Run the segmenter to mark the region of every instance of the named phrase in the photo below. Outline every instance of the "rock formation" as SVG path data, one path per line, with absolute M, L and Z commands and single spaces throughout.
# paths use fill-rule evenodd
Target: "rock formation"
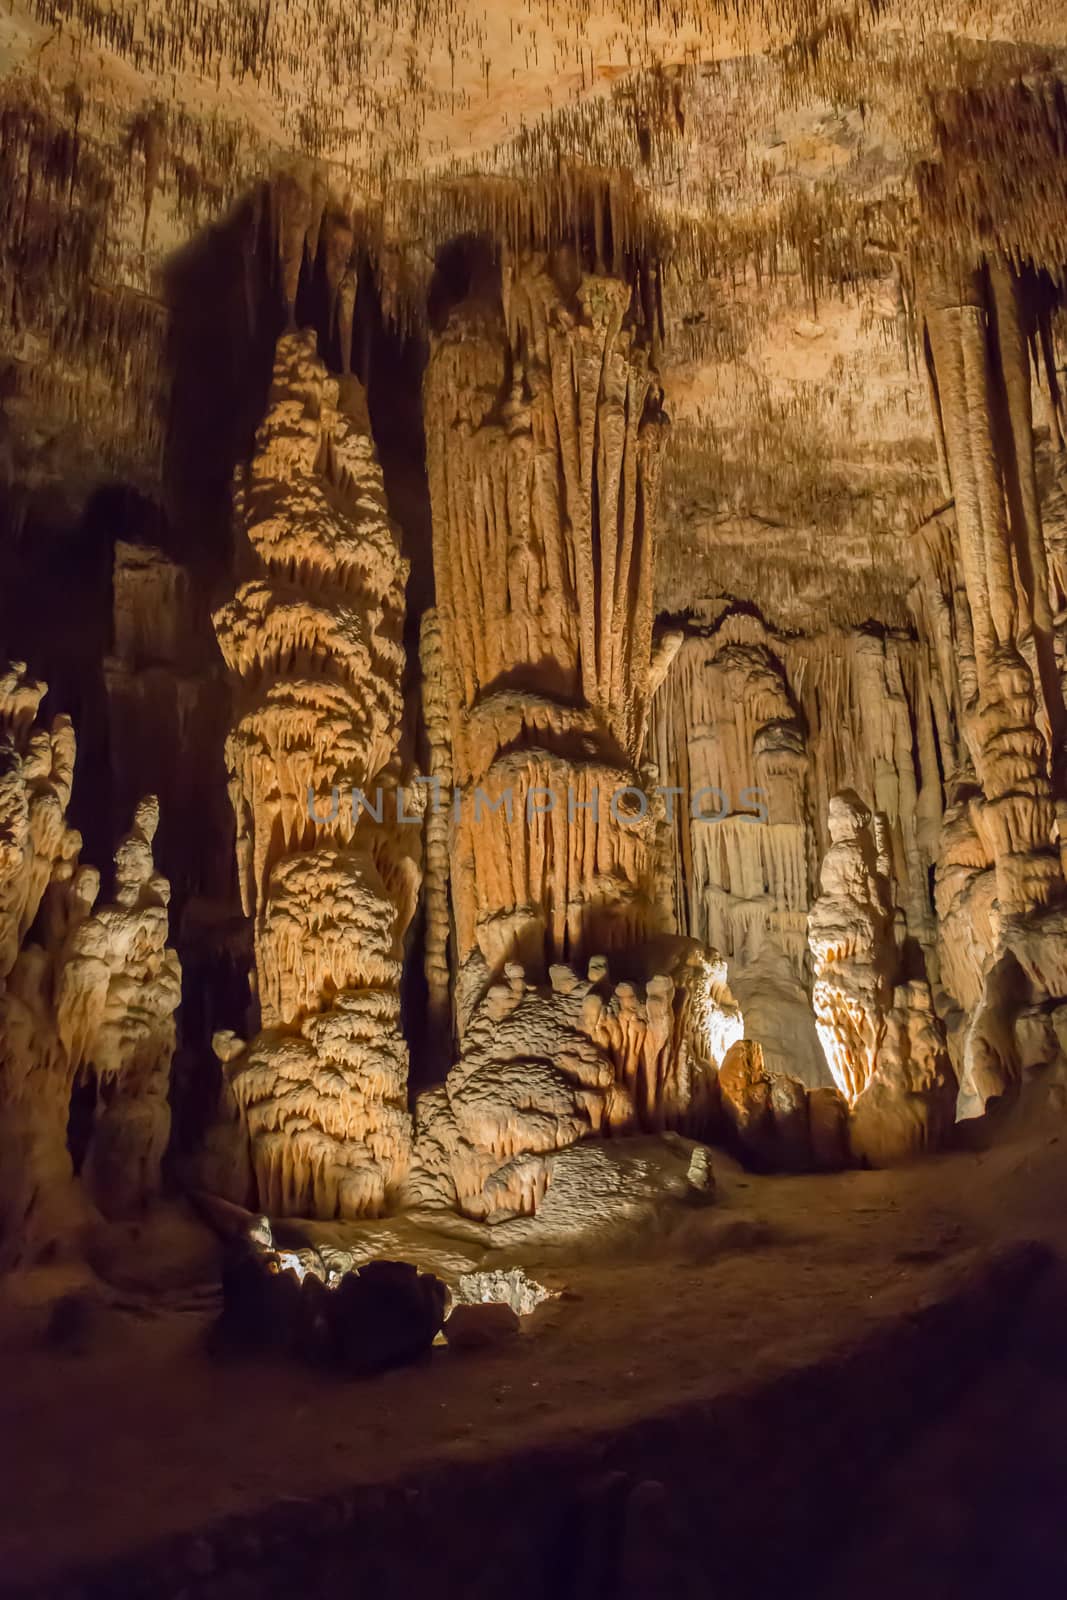
M 934 1010 L 928 984 L 923 978 L 904 979 L 895 928 L 896 921 L 885 818 L 868 810 L 854 793 L 834 796 L 829 817 L 830 846 L 820 869 L 820 894 L 809 915 L 809 939 L 814 979 L 812 999 L 818 1033 L 834 1082 L 848 1104 L 852 1152 L 876 1165 L 906 1158 L 941 1142 L 954 1118 L 956 1086 L 942 1026 Z
M 4 955 L 0 991 L 0 1261 L 30 1258 L 93 1215 L 94 1206 L 111 1218 L 135 1214 L 158 1193 L 170 1125 L 168 1094 L 181 980 L 177 956 L 167 945 L 169 885 L 154 869 L 152 844 L 159 818 L 155 798 L 142 801 L 115 857 L 114 903 L 94 909 L 101 881 L 95 869 L 79 864 L 81 838 L 66 822 L 75 753 L 70 722 L 58 717 L 47 732 L 33 722 L 45 689 L 16 664 L 0 681 L 3 838 L 0 873 Z M 75 1080 L 85 1080 L 96 1098 L 92 1126 L 77 1178 L 67 1135 Z
M 454 933 L 453 978 L 460 1056 L 442 1087 L 419 1102 L 419 1149 L 411 1192 L 424 1203 L 451 1200 L 476 1217 L 536 1210 L 550 1180 L 552 1153 L 597 1132 L 674 1124 L 702 1115 L 709 1069 L 729 1043 L 699 1028 L 722 1013 L 709 985 L 725 990 L 725 969 L 695 952 L 634 982 L 608 983 L 608 960 L 615 951 L 630 959 L 669 923 L 659 868 L 666 808 L 643 756 L 651 699 L 681 641 L 676 633 L 653 641 L 652 590 L 658 466 L 665 430 L 652 352 L 653 330 L 631 282 L 581 267 L 574 251 L 562 250 L 504 265 L 500 280 L 477 262 L 433 340 L 423 392 L 438 604 L 423 626 L 424 701 L 437 811 L 446 774 L 452 787 L 450 828 L 430 820 L 427 845 L 433 876 L 427 906 L 427 976 L 433 1003 L 444 1004 L 446 965 L 445 841 Z
M 940 769 L 944 748 L 935 724 L 929 671 L 923 654 L 906 637 L 881 638 L 870 632 L 778 636 L 754 617 L 723 607 L 690 620 L 677 661 L 654 702 L 650 743 L 664 784 L 677 794 L 667 835 L 678 929 L 723 950 L 751 1038 L 761 1042 L 768 1065 L 813 1087 L 830 1082 L 811 1022 L 807 916 L 817 891 L 817 865 L 828 845 L 826 822 L 832 795 L 852 780 L 878 796 L 907 928 L 936 969 L 935 926 L 929 891 L 943 802 Z
M 156 546 L 115 541 L 112 569 L 112 648 L 103 665 L 108 705 L 108 735 L 113 803 L 121 813 L 132 807 L 147 784 L 159 795 L 164 828 L 163 855 L 176 897 L 183 905 L 190 897 L 219 900 L 228 884 L 232 857 L 228 809 L 219 779 L 225 777 L 221 750 L 227 729 L 227 688 L 213 637 L 189 569 Z
M 403 787 L 399 754 L 404 586 L 408 570 L 386 511 L 381 475 L 353 379 L 341 390 L 318 358 L 314 333 L 289 333 L 278 342 L 271 395 L 251 461 L 237 476 L 236 514 L 244 544 L 244 581 L 215 618 L 220 647 L 233 677 L 237 722 L 226 744 L 242 903 L 254 922 L 259 1032 L 243 1051 L 229 1035 L 219 1040 L 219 1055 L 249 1133 L 260 1204 L 274 1213 L 348 1217 L 379 1213 L 398 1190 L 409 1156 L 410 1126 L 406 1103 L 407 1051 L 399 1020 L 399 979 L 404 934 L 415 908 L 420 817 Z
M 1056 542 L 1046 540 L 1038 481 L 1032 401 L 1031 341 L 1042 336 L 1026 307 L 1026 275 L 995 257 L 955 283 L 933 271 L 924 283 L 924 311 L 935 411 L 955 514 L 947 550 L 965 619 L 958 675 L 961 731 L 966 752 L 957 795 L 942 834 L 936 889 L 946 980 L 951 993 L 970 1016 L 963 1052 L 963 1107 L 972 1114 L 1019 1079 L 1018 1061 L 1000 1008 L 1005 960 L 1019 966 L 1034 1001 L 1053 1006 L 1067 994 L 1067 954 L 1060 795 L 1067 725 L 1062 674 L 1064 595 Z
M 89 0 L 11 0 L 0 55 L 0 651 L 29 662 L 73 720 L 39 728 L 40 687 L 19 671 L 0 682 L 0 966 L 9 1139 L 29 1155 L 0 1165 L 6 1212 L 40 1240 L 66 1208 L 136 1209 L 157 1183 L 176 983 L 168 923 L 186 976 L 171 1090 L 173 1176 L 267 1209 L 349 1221 L 408 1203 L 451 1208 L 522 1238 L 533 1206 L 562 1230 L 580 1210 L 583 1169 L 617 1199 L 623 1138 L 708 1130 L 765 1168 L 894 1162 L 942 1141 L 951 1115 L 978 1116 L 1034 1078 L 1067 1074 L 1067 248 L 1067 86 L 1058 0 L 929 3 L 920 29 L 904 0 L 837 13 L 803 0 L 762 8 L 613 5 L 590 26 L 582 8 L 287 7 L 190 19 L 148 0 L 137 16 Z M 99 860 L 134 814 L 116 904 L 100 912 L 73 821 Z
M 726 1138 L 735 1146 L 742 1158 L 762 1171 L 836 1170 L 849 1164 L 850 1155 L 847 1100 L 833 1087 L 808 1088 L 793 1075 L 769 1070 L 760 1043 L 746 1039 L 735 1042 L 724 1057 L 717 1079 Z
M 552 963 L 633 946 L 662 926 L 655 868 L 662 807 L 641 765 L 653 674 L 652 589 L 658 468 L 665 430 L 647 320 L 633 310 L 633 287 L 620 278 L 582 271 L 573 253 L 559 250 L 473 281 L 433 339 L 424 388 L 427 461 L 433 515 L 437 620 L 448 671 L 447 723 L 456 812 L 450 862 L 457 967 L 478 950 L 495 973 L 511 960 L 542 976 Z
M 690 945 L 675 953 L 673 970 L 650 976 L 645 983 L 610 982 L 607 958 L 593 957 L 583 978 L 570 964 L 553 964 L 548 986 L 529 983 L 520 964 L 507 963 L 502 981 L 493 982 L 485 959 L 475 958 L 484 988 L 464 1029 L 462 1053 L 442 1086 L 419 1097 L 417 1112 L 417 1154 L 409 1188 L 412 1202 L 428 1207 L 454 1206 L 473 1217 L 495 1219 L 537 1211 L 551 1183 L 555 1153 L 591 1136 L 679 1126 L 706 1128 L 713 1100 L 714 1071 L 744 1025 L 725 983 L 725 967 Z

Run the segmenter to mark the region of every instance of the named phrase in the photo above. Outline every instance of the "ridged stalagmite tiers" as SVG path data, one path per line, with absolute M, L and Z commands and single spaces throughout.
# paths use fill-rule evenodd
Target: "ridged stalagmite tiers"
M 141 801 L 114 858 L 114 902 L 96 908 L 101 874 L 80 862 L 81 836 L 66 822 L 76 753 L 70 720 L 58 716 L 47 730 L 34 721 L 46 688 L 15 663 L 0 678 L 0 1262 L 4 1265 L 42 1253 L 99 1212 L 114 1218 L 135 1215 L 158 1194 L 170 1126 L 169 1087 L 182 973 L 175 952 L 168 946 L 170 887 L 155 870 L 152 847 L 160 812 L 154 796 Z M 78 1077 L 93 1084 L 96 1104 L 91 1131 L 78 1177 L 68 1143 L 71 1098 Z
M 231 1035 L 216 1044 L 249 1134 L 260 1203 L 276 1212 L 350 1217 L 383 1211 L 406 1172 L 411 1127 L 406 1105 L 407 1053 L 398 1018 L 402 940 L 416 903 L 419 827 L 406 824 L 398 747 L 402 709 L 404 587 L 408 570 L 385 507 L 381 475 L 369 431 L 346 414 L 338 388 L 317 355 L 314 333 L 291 333 L 278 340 L 271 396 L 250 463 L 238 474 L 234 507 L 243 544 L 244 580 L 214 619 L 220 645 L 234 679 L 237 720 L 226 746 L 242 902 L 254 922 L 257 996 L 262 1029 L 243 1051 Z

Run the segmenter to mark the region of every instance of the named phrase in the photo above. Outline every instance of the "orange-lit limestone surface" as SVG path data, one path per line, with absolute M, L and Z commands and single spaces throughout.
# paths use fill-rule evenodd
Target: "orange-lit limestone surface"
M 450 870 L 459 964 L 478 950 L 493 970 L 514 959 L 543 975 L 550 963 L 632 946 L 663 927 L 655 869 L 661 810 L 641 765 L 654 667 L 652 574 L 656 536 L 656 488 L 665 429 L 649 331 L 636 309 L 633 286 L 619 278 L 582 272 L 572 253 L 562 252 L 477 275 L 433 339 L 424 387 L 428 471 L 434 523 L 434 559 L 452 777 L 461 795 Z
M 830 800 L 830 844 L 820 871 L 820 893 L 809 914 L 808 933 L 814 979 L 813 1002 L 817 1030 L 833 1079 L 848 1105 L 853 1154 L 878 1166 L 938 1146 L 953 1121 L 957 1087 L 944 1036 L 925 977 L 904 975 L 902 950 L 898 947 L 886 823 L 881 814 L 872 814 L 854 794 L 844 793 Z
M 442 1086 L 419 1097 L 416 1114 L 416 1152 L 409 1185 L 411 1202 L 430 1208 L 453 1207 L 480 1219 L 535 1213 L 552 1184 L 558 1152 L 592 1136 L 677 1128 L 703 1135 L 715 1105 L 715 1071 L 730 1045 L 743 1034 L 743 1020 L 725 982 L 725 965 L 688 941 L 675 941 L 672 966 L 640 983 L 611 981 L 608 958 L 592 957 L 584 976 L 568 964 L 552 964 L 547 985 L 528 981 L 522 965 L 510 961 L 495 982 L 484 959 L 476 955 L 465 967 L 466 1006 L 460 1055 Z
M 0 1259 L 7 1264 L 35 1256 L 99 1212 L 116 1217 L 136 1215 L 160 1189 L 160 1166 L 170 1132 L 169 1081 L 182 976 L 176 954 L 168 945 L 169 883 L 155 871 L 151 846 L 160 814 L 154 797 L 143 800 L 115 854 L 113 902 L 96 906 L 101 875 L 79 861 L 81 838 L 66 822 L 75 754 L 73 730 L 62 716 L 46 730 L 34 720 L 46 688 L 16 663 L 0 679 L 0 1161 Z M 87 1150 L 76 1179 L 67 1137 L 72 1091 L 77 1077 L 95 1083 L 96 1107 Z
M 262 1029 L 243 1050 L 229 1033 L 215 1043 L 248 1133 L 260 1205 L 274 1212 L 350 1217 L 379 1213 L 399 1188 L 409 1160 L 411 1129 L 406 1100 L 407 1048 L 398 1023 L 402 938 L 414 911 L 419 881 L 418 789 L 406 794 L 398 749 L 402 708 L 404 586 L 408 570 L 385 507 L 381 475 L 355 381 L 329 379 L 311 334 L 289 333 L 279 339 L 268 407 L 249 463 L 238 474 L 234 505 L 242 542 L 242 582 L 214 619 L 220 645 L 235 682 L 236 724 L 226 744 L 242 904 L 254 921 L 257 995 Z

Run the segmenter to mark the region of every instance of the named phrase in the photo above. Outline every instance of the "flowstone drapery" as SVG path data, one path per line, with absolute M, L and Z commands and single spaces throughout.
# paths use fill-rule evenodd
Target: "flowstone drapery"
M 459 966 L 477 951 L 495 972 L 511 959 L 543 977 L 551 963 L 634 946 L 662 924 L 655 869 L 662 806 L 641 763 L 653 679 L 652 582 L 657 478 L 665 425 L 646 327 L 633 308 L 634 290 L 619 278 L 581 273 L 572 254 L 564 251 L 505 269 L 502 283 L 476 287 L 452 309 L 432 342 L 423 395 L 432 511 L 438 624 L 449 671 L 447 722 L 458 815 L 451 846 L 451 886 Z
M 226 746 L 242 902 L 255 924 L 256 988 L 262 1029 L 244 1050 L 231 1034 L 218 1038 L 217 1051 L 248 1132 L 260 1204 L 276 1213 L 351 1217 L 383 1211 L 403 1178 L 409 1156 L 410 1124 L 406 1103 L 407 1051 L 398 1016 L 403 936 L 412 916 L 418 887 L 419 817 L 404 789 L 398 750 L 402 712 L 404 586 L 408 569 L 386 511 L 381 474 L 355 379 L 328 379 L 312 333 L 291 333 L 279 339 L 269 405 L 249 464 L 237 475 L 236 506 L 246 577 L 214 619 L 221 649 L 235 681 L 237 721 Z
M 675 1125 L 701 1115 L 709 1073 L 741 1025 L 720 961 L 687 941 L 656 957 L 648 942 L 670 926 L 660 864 L 666 806 L 643 752 L 651 699 L 681 641 L 676 631 L 653 641 L 653 567 L 658 469 L 665 429 L 650 329 L 636 284 L 604 273 L 582 271 L 572 250 L 562 250 L 475 275 L 433 336 L 424 386 L 424 412 L 433 521 L 436 609 L 423 623 L 424 708 L 434 777 L 447 783 L 448 824 L 430 819 L 426 849 L 434 860 L 427 909 L 427 976 L 432 1000 L 441 1005 L 449 972 L 443 953 L 451 941 L 454 1016 L 461 1054 L 443 1086 L 420 1100 L 412 1194 L 423 1203 L 457 1204 L 474 1217 L 536 1209 L 550 1180 L 553 1153 L 593 1133 Z M 446 877 L 453 921 L 447 926 Z

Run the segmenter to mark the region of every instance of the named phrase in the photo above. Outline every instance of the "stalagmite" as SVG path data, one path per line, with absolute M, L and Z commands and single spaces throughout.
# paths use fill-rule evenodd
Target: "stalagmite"
M 945 1141 L 951 1116 L 976 1117 L 1037 1087 L 1067 1104 L 1067 1031 L 1067 98 L 1059 5 L 655 5 L 560 6 L 100 5 L 98 0 L 12 0 L 0 49 L 0 656 L 28 660 L 0 677 L 0 1192 L 9 1254 L 63 1238 L 77 1219 L 139 1212 L 159 1189 L 164 1141 L 168 1183 L 383 1240 L 377 1218 L 409 1203 L 471 1241 L 582 1225 L 584 1171 L 609 1209 L 650 1148 L 689 1168 L 688 1137 L 717 1138 L 766 1171 L 890 1163 Z M 105 856 L 131 817 L 112 905 L 80 855 Z M 42 727 L 42 676 L 69 717 Z
M 169 1079 L 176 1041 L 175 1014 L 181 998 L 181 973 L 176 953 L 167 946 L 170 885 L 154 868 L 152 844 L 159 822 L 159 806 L 154 796 L 138 804 L 130 833 L 121 841 L 115 856 L 114 901 L 69 928 L 55 990 L 59 1036 L 72 1062 L 91 1070 L 97 1085 L 96 1117 L 82 1175 L 88 1191 L 106 1216 L 134 1215 L 161 1187 L 160 1169 L 170 1130 Z
M 0 1262 L 31 1259 L 94 1215 L 94 1203 L 108 1216 L 133 1215 L 157 1194 L 170 1125 L 168 1094 L 181 980 L 177 957 L 167 945 L 169 885 L 154 869 L 152 845 L 159 808 L 153 797 L 139 804 L 132 828 L 115 853 L 115 902 L 94 910 L 100 884 L 98 871 L 78 863 L 82 839 L 66 822 L 75 752 L 70 724 L 60 717 L 46 733 L 33 720 L 45 689 L 16 664 L 0 680 L 0 741 L 4 843 L 0 858 L 0 905 L 3 909 L 4 969 L 0 976 Z M 79 1182 L 67 1140 L 72 1092 L 79 1075 L 93 1086 L 97 1107 Z
M 520 964 L 509 962 L 496 983 L 483 957 L 474 956 L 482 992 L 464 1029 L 462 1052 L 442 1086 L 421 1096 L 417 1106 L 416 1152 L 408 1196 L 419 1207 L 453 1206 L 478 1219 L 535 1213 L 551 1184 L 554 1154 L 590 1136 L 679 1126 L 702 1132 L 713 1102 L 715 1068 L 743 1030 L 742 1017 L 725 983 L 725 967 L 684 941 L 674 954 L 672 970 L 654 973 L 643 983 L 610 980 L 608 959 L 592 957 L 584 977 L 568 964 L 553 964 L 547 986 L 529 982 Z
M 672 672 L 654 701 L 650 744 L 663 782 L 676 795 L 668 844 L 679 929 L 722 950 L 752 1038 L 761 1044 L 770 1071 L 796 1077 L 811 1088 L 828 1084 L 825 1061 L 812 1026 L 809 998 L 807 915 L 816 891 L 815 871 L 824 836 L 829 798 L 853 773 L 875 794 L 887 819 L 889 847 L 909 933 L 936 968 L 936 933 L 928 879 L 936 854 L 942 807 L 941 748 L 925 655 L 905 639 L 881 637 L 870 631 L 791 637 L 775 635 L 756 617 L 727 609 L 712 621 L 694 615 Z
M 290 333 L 278 341 L 271 394 L 252 460 L 238 475 L 235 510 L 243 538 L 244 582 L 214 618 L 220 645 L 233 677 L 237 720 L 226 746 L 242 901 L 254 921 L 257 992 L 262 1031 L 239 1053 L 228 1034 L 217 1048 L 249 1134 L 260 1205 L 275 1213 L 349 1217 L 382 1212 L 399 1189 L 409 1155 L 410 1123 L 406 1105 L 407 1051 L 399 1021 L 399 983 L 403 938 L 415 907 L 420 816 L 399 759 L 404 588 L 408 569 L 387 514 L 381 476 L 369 433 L 341 410 L 339 390 L 317 357 L 314 333 Z
M 829 813 L 830 844 L 820 871 L 821 892 L 809 915 L 809 938 L 814 978 L 812 998 L 819 1038 L 836 1085 L 848 1104 L 850 1146 L 855 1157 L 878 1166 L 905 1159 L 941 1143 L 953 1120 L 957 1087 L 944 1034 L 924 978 L 905 979 L 896 934 L 888 835 L 884 817 L 871 813 L 853 793 L 834 796 Z
M 432 822 L 428 850 L 449 838 L 457 1031 L 462 1050 L 443 1087 L 420 1100 L 413 1194 L 426 1201 L 447 1197 L 475 1216 L 537 1209 L 550 1179 L 550 1154 L 595 1132 L 698 1121 L 707 1095 L 707 1067 L 730 1043 L 712 1017 L 740 1020 L 732 999 L 720 1005 L 726 971 L 718 957 L 691 946 L 665 964 L 637 953 L 669 924 L 658 869 L 666 810 L 643 755 L 651 701 L 682 641 L 676 630 L 653 642 L 652 587 L 658 465 L 665 430 L 648 318 L 628 282 L 582 269 L 573 250 L 561 250 L 476 274 L 433 338 L 423 392 L 438 604 L 423 630 L 426 718 L 435 775 L 449 773 L 454 788 L 450 832 Z M 428 904 L 427 968 L 432 995 L 444 985 L 442 905 Z M 643 978 L 607 983 L 607 962 L 617 951 Z

